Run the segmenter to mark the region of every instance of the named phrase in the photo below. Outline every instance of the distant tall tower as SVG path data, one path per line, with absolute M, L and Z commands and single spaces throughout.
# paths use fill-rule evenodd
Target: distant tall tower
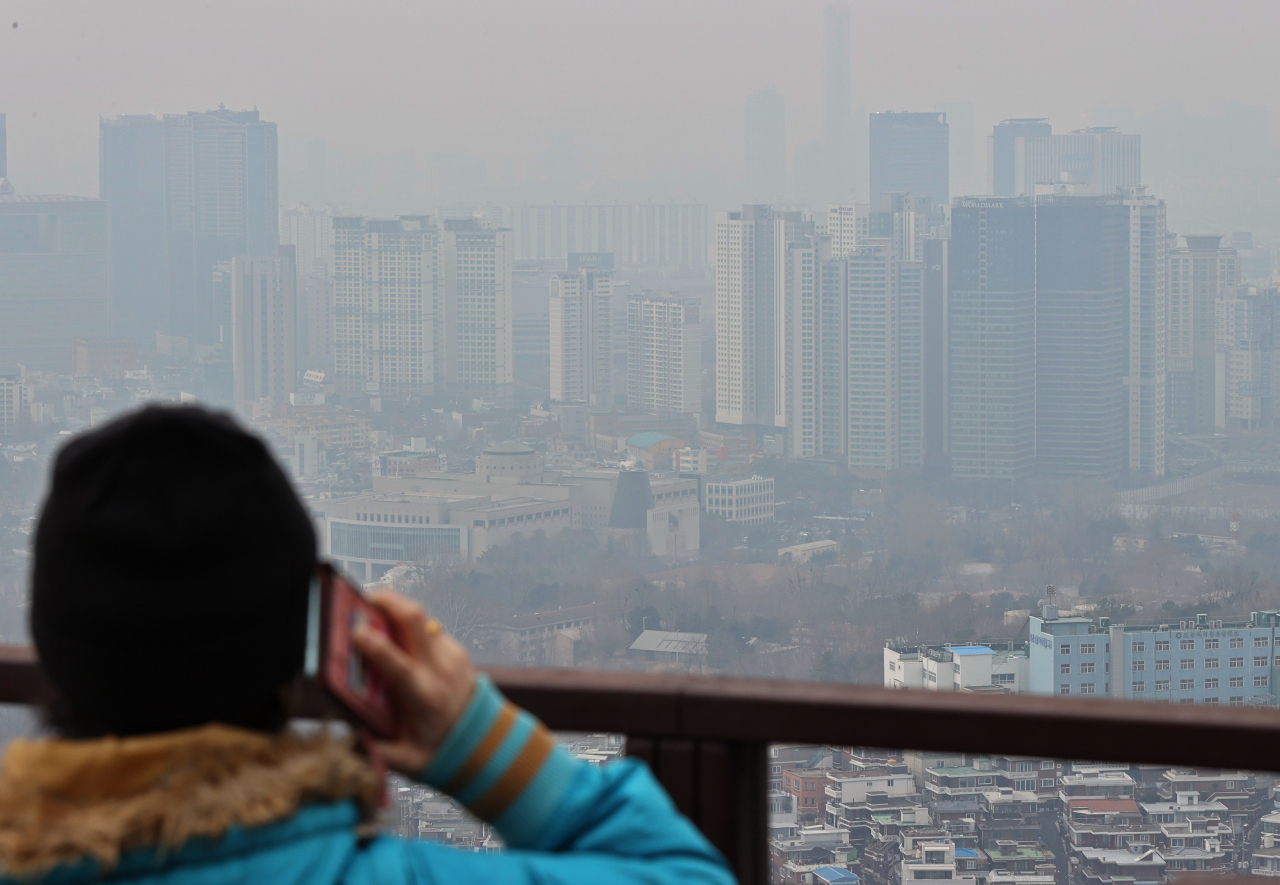
M 945 114 L 936 112 L 882 112 L 870 116 L 870 182 L 871 208 L 878 211 L 881 194 L 900 193 L 930 197 L 936 206 L 946 205 L 950 199 L 950 183 L 949 132 Z
M 1145 193 L 1144 186 L 1121 189 L 1128 218 L 1128 312 L 1128 468 L 1131 472 L 1160 476 L 1166 472 L 1168 335 L 1169 289 L 1168 235 L 1165 202 Z
M 513 392 L 513 341 L 514 309 L 512 279 L 513 240 L 511 230 L 492 226 L 473 219 L 447 219 L 442 221 L 442 268 L 444 276 L 443 333 L 437 340 L 437 360 L 442 370 L 438 374 L 450 388 L 482 396 L 508 398 Z
M 983 192 L 982 175 L 975 160 L 975 125 L 973 104 L 965 102 L 935 103 L 934 110 L 945 113 L 949 129 L 950 173 L 950 186 L 953 193 L 974 194 Z
M 231 340 L 234 406 L 243 414 L 250 414 L 254 405 L 265 401 L 272 412 L 289 403 L 289 394 L 296 391 L 297 371 L 297 312 L 295 251 L 293 246 L 280 246 L 273 257 L 235 257 L 232 262 Z
M 260 120 L 258 112 L 219 110 L 181 114 L 125 116 L 100 119 L 100 197 L 110 204 L 112 280 L 112 333 L 152 344 L 157 330 L 212 343 L 221 338 L 213 290 L 213 266 L 234 256 L 274 254 L 279 239 L 278 157 L 276 124 Z
M 988 137 L 988 188 L 990 193 L 997 196 L 1015 196 L 1022 192 L 1018 170 L 1025 162 L 1025 142 L 1019 144 L 1019 139 L 1052 135 L 1052 128 L 1046 118 L 1004 119 L 994 127 L 992 135 Z
M 745 111 L 745 141 L 744 145 L 747 200 L 752 203 L 769 203 L 781 201 L 786 189 L 785 116 L 784 100 L 773 87 L 755 90 L 747 99 Z
M 856 113 L 852 101 L 851 24 L 849 7 L 835 2 L 824 8 L 824 105 L 821 144 L 823 183 L 822 200 L 848 203 L 858 197 L 865 199 L 866 169 L 865 136 L 865 125 L 858 116 L 866 117 L 861 106 Z
M 1169 373 L 1168 412 L 1170 428 L 1185 432 L 1211 432 L 1215 426 L 1216 330 L 1215 316 L 1217 299 L 1232 296 L 1239 281 L 1239 256 L 1237 250 L 1221 247 L 1221 236 L 1188 236 L 1185 248 L 1170 248 L 1169 255 L 1168 369 Z

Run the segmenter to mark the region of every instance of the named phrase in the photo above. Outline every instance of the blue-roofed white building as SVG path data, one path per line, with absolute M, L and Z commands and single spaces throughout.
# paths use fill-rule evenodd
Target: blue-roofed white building
M 1028 657 L 1026 647 L 1016 643 L 922 646 L 900 646 L 890 643 L 884 648 L 884 686 L 891 688 L 922 688 L 939 691 L 1002 691 L 1015 692 L 1027 690 Z

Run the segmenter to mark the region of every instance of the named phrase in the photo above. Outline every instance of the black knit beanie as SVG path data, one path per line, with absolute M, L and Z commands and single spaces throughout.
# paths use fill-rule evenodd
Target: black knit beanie
M 283 721 L 278 689 L 302 668 L 308 589 L 316 558 L 315 535 L 306 511 L 262 441 L 241 429 L 230 416 L 188 406 L 150 406 L 72 440 L 58 455 L 36 535 L 30 627 L 41 663 L 73 721 L 87 731 L 128 734 L 170 730 L 215 721 L 267 729 Z

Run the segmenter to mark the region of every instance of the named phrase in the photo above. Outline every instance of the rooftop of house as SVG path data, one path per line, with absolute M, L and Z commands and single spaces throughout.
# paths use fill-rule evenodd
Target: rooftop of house
M 687 633 L 651 630 L 644 630 L 636 640 L 629 646 L 629 650 L 683 654 L 707 655 L 707 634 L 699 633 Z
M 998 840 L 986 848 L 987 854 L 994 860 L 1018 858 L 1023 859 L 1054 859 L 1054 854 L 1038 843 L 1013 843 L 1002 840 Z
M 1097 797 L 1071 797 L 1067 799 L 1069 810 L 1081 809 L 1094 813 L 1121 812 L 1130 812 L 1137 813 L 1139 809 L 1135 799 L 1113 799 Z

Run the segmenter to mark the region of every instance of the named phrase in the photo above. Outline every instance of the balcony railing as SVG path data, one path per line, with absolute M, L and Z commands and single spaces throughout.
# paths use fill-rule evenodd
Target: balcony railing
M 767 748 L 772 741 L 1135 762 L 1268 770 L 1280 759 L 1280 709 L 1177 705 L 1025 695 L 999 695 L 898 691 L 863 685 L 787 682 L 733 677 L 627 673 L 606 671 L 497 668 L 488 671 L 507 696 L 557 730 L 622 733 L 628 736 L 627 753 L 647 760 L 676 803 L 729 858 L 744 885 L 762 885 L 769 880 L 766 840 Z M 0 645 L 0 703 L 37 703 L 47 689 L 30 648 Z

